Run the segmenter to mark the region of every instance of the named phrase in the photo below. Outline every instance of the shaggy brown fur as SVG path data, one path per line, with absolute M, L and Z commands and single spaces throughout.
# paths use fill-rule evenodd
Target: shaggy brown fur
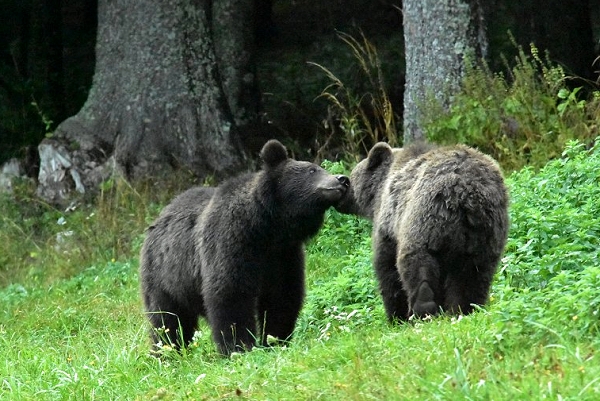
M 350 189 L 336 208 L 342 212 L 360 215 L 373 220 L 373 234 L 374 265 L 387 314 L 390 320 L 404 320 L 413 314 L 417 316 L 434 315 L 442 309 L 451 313 L 470 313 L 475 305 L 483 305 L 487 300 L 490 286 L 506 242 L 509 225 L 507 192 L 500 169 L 493 159 L 474 149 L 461 145 L 437 148 L 430 144 L 418 143 L 405 148 L 393 149 L 385 143 L 378 143 L 370 151 L 367 158 L 359 163 L 352 171 Z

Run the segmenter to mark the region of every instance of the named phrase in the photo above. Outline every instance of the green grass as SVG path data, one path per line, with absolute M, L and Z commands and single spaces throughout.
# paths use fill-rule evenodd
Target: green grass
M 150 356 L 146 324 L 139 295 L 137 266 L 140 232 L 129 248 L 123 248 L 121 257 L 87 263 L 71 276 L 50 264 L 35 267 L 0 289 L 0 400 L 151 400 L 243 399 L 262 400 L 401 400 L 405 399 L 450 400 L 552 399 L 595 400 L 600 398 L 600 269 L 598 250 L 600 223 L 599 181 L 600 145 L 589 151 L 571 142 L 562 157 L 536 172 L 526 168 L 507 177 L 512 197 L 511 212 L 512 226 L 506 254 L 493 287 L 490 305 L 464 318 L 443 317 L 401 325 L 387 324 L 370 263 L 370 224 L 357 218 L 329 212 L 324 228 L 307 248 L 307 299 L 292 342 L 283 348 L 259 349 L 227 359 L 217 355 L 206 324 L 202 321 L 196 343 L 182 355 L 167 353 L 162 360 Z M 38 241 L 40 255 L 55 243 Z M 146 207 L 147 220 L 157 213 L 158 207 Z M 121 213 L 118 221 L 126 227 L 129 213 Z M 335 163 L 330 169 L 342 168 Z

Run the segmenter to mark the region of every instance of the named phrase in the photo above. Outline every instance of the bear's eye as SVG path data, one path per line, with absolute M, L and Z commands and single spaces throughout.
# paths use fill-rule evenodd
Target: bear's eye
M 316 168 L 314 167 L 313 167 L 309 169 L 309 174 L 314 174 L 316 172 Z

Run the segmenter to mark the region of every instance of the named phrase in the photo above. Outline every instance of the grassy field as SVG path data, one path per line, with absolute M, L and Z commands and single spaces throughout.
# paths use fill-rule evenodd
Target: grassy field
M 74 234 L 44 241 L 28 233 L 20 243 L 25 261 L 11 276 L 8 253 L 0 257 L 4 286 L 0 291 L 0 400 L 199 400 L 222 399 L 282 400 L 407 400 L 496 400 L 513 399 L 600 400 L 600 246 L 600 144 L 590 151 L 572 142 L 562 156 L 538 172 L 526 168 L 507 177 L 511 195 L 511 230 L 506 252 L 492 290 L 491 304 L 467 317 L 440 317 L 398 326 L 386 323 L 370 262 L 369 223 L 331 211 L 321 232 L 307 247 L 307 299 L 292 341 L 285 347 L 256 350 L 227 359 L 217 355 L 206 324 L 202 321 L 195 344 L 181 355 L 166 351 L 162 360 L 150 356 L 146 322 L 139 297 L 137 253 L 143 237 L 140 229 L 133 238 L 124 238 L 123 228 L 152 220 L 160 206 L 145 204 L 140 217 L 131 212 L 112 219 L 104 217 L 114 229 L 92 235 L 95 225 L 84 226 L 92 213 L 105 214 L 100 209 L 45 213 L 46 224 L 55 224 L 62 217 Z M 0 223 L 2 252 L 15 251 L 17 233 L 37 225 L 16 219 L 8 203 Z M 88 260 L 78 269 L 69 264 L 49 263 L 58 259 Z M 113 244 L 102 252 L 93 249 L 98 244 Z M 135 198 L 122 197 L 121 202 L 135 204 Z M 73 254 L 88 253 L 88 259 Z

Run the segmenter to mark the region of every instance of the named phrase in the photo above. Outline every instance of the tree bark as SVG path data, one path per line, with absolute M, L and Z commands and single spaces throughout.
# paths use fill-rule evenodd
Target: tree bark
M 404 143 L 419 139 L 424 139 L 422 106 L 433 98 L 446 109 L 451 104 L 453 94 L 459 90 L 464 72 L 465 56 L 471 57 L 474 61 L 486 56 L 487 42 L 483 20 L 483 13 L 478 0 L 403 0 L 403 16 L 406 62 L 406 80 L 404 96 Z
M 144 177 L 173 166 L 183 166 L 201 177 L 209 175 L 219 178 L 238 171 L 246 166 L 247 158 L 241 144 L 241 128 L 256 119 L 258 105 L 253 67 L 253 32 L 247 21 L 252 21 L 252 0 L 99 0 L 98 5 L 98 25 L 95 74 L 88 98 L 79 113 L 59 124 L 52 138 L 43 141 L 40 147 L 39 195 L 59 203 L 75 187 L 80 193 L 93 187 L 109 173 L 113 160 L 129 179 Z M 48 159 L 49 155 L 61 156 L 56 159 Z

